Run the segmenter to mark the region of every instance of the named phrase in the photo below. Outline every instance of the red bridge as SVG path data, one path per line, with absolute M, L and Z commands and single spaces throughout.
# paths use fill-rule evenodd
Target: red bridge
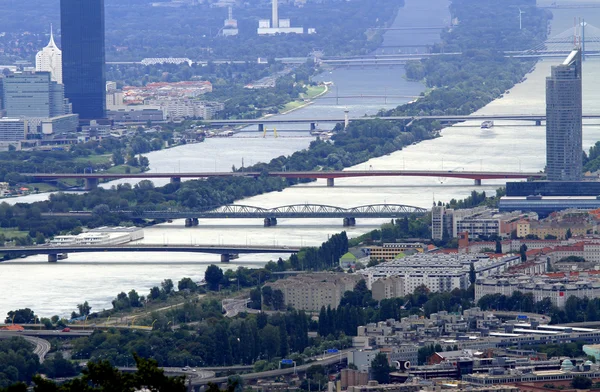
M 95 189 L 99 180 L 120 179 L 141 179 L 170 178 L 172 182 L 180 182 L 182 178 L 240 177 L 258 177 L 262 175 L 294 179 L 327 179 L 327 186 L 334 187 L 334 178 L 366 177 L 400 177 L 404 176 L 415 177 L 430 177 L 471 179 L 475 181 L 475 185 L 481 185 L 481 181 L 487 179 L 525 179 L 530 178 L 541 179 L 546 177 L 545 173 L 521 172 L 486 172 L 482 171 L 428 170 L 355 170 L 353 171 L 291 171 L 257 172 L 199 172 L 177 173 L 155 173 L 149 172 L 132 174 L 96 173 L 23 173 L 22 176 L 30 177 L 36 180 L 47 181 L 54 181 L 62 179 L 85 179 L 85 190 Z

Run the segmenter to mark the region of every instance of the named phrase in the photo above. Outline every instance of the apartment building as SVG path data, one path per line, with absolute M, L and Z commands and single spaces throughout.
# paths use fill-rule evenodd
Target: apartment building
M 299 310 L 318 312 L 323 307 L 337 308 L 345 292 L 353 290 L 356 285 L 363 277 L 359 275 L 336 273 L 311 273 L 280 280 L 266 285 L 270 287 L 274 290 L 281 290 L 284 296 L 284 300 L 285 304 Z

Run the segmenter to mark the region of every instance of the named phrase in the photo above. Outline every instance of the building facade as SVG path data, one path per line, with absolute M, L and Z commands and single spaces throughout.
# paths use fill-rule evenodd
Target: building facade
M 105 117 L 106 100 L 105 95 L 105 43 L 104 0 L 61 0 L 61 36 L 63 56 L 63 79 L 65 87 L 65 95 L 71 102 L 73 106 L 73 112 L 78 114 L 81 120 L 101 119 Z
M 306 274 L 280 280 L 266 285 L 270 287 L 274 290 L 281 290 L 284 296 L 284 300 L 285 304 L 299 310 L 318 312 L 323 307 L 337 308 L 345 292 L 353 290 L 356 285 L 363 277 L 359 275 L 323 273 L 315 273 L 311 274 Z
M 551 67 L 551 76 L 546 79 L 546 172 L 549 181 L 576 181 L 581 179 L 582 171 L 582 72 L 581 64 L 582 60 L 581 50 L 577 49 L 571 52 L 562 64 Z
M 378 296 L 385 297 L 394 293 L 398 296 L 404 296 L 413 293 L 417 287 L 425 286 L 432 292 L 448 292 L 457 288 L 462 289 L 467 289 L 470 283 L 469 271 L 472 264 L 477 277 L 490 276 L 504 271 L 513 266 L 520 264 L 520 256 L 510 256 L 499 258 L 491 258 L 485 255 L 477 254 L 416 254 L 402 259 L 384 263 L 358 271 L 358 274 L 363 275 L 370 290 L 375 285 Z M 396 284 L 388 283 L 383 287 L 375 283 L 380 279 L 388 278 L 393 277 L 402 280 L 402 284 Z M 398 292 L 400 288 L 404 292 Z
M 532 293 L 535 302 L 541 301 L 545 298 L 549 298 L 554 305 L 560 308 L 564 308 L 566 301 L 571 295 L 582 299 L 586 297 L 593 298 L 600 296 L 600 281 L 594 278 L 568 279 L 558 279 L 545 276 L 539 276 L 533 277 L 528 275 L 526 276 L 503 276 L 492 278 L 478 279 L 475 284 L 475 302 L 479 301 L 485 295 L 501 294 L 507 296 L 511 296 L 515 291 L 519 291 L 524 294 Z
M 59 116 L 66 114 L 63 85 L 57 83 L 51 80 L 51 74 L 48 72 L 25 72 L 12 74 L 0 79 L 2 95 L 3 108 L 7 117 L 20 118 L 47 118 Z
M 0 118 L 0 142 L 14 142 L 24 140 L 27 138 L 27 133 L 28 129 L 27 120 L 22 119 L 8 118 Z
M 51 28 L 49 44 L 36 54 L 36 71 L 50 72 L 51 76 L 51 80 L 57 82 L 58 84 L 62 84 L 62 53 L 55 43 L 52 28 Z

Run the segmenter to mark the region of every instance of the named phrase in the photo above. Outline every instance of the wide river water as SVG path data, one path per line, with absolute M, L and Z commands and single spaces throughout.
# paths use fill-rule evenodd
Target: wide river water
M 0 315 L 17 308 L 30 307 L 40 316 L 67 315 L 86 299 L 94 310 L 112 307 L 110 303 L 118 292 L 135 289 L 142 295 L 167 277 L 177 281 L 186 276 L 200 281 L 208 264 L 218 261 L 218 256 L 199 254 L 98 253 L 94 254 L 71 254 L 68 259 L 54 264 L 47 263 L 45 256 L 34 256 L 0 264 L 0 285 L 7 294 L 0 299 Z M 417 144 L 383 157 L 374 159 L 350 169 L 416 169 L 538 171 L 545 166 L 545 128 L 529 124 L 497 121 L 494 128 L 482 132 L 478 122 L 467 122 L 442 130 L 442 137 Z M 335 188 L 328 188 L 320 181 L 246 199 L 238 203 L 266 207 L 306 203 L 326 204 L 347 207 L 380 203 L 395 203 L 429 208 L 433 201 L 467 197 L 472 190 L 491 192 L 504 184 L 500 181 L 485 181 L 481 187 L 475 187 L 470 180 L 456 180 L 432 178 L 360 178 L 337 180 Z M 292 220 L 280 219 L 277 227 L 264 229 L 260 220 L 201 220 L 199 227 L 187 228 L 179 220 L 145 229 L 144 243 L 220 244 L 317 245 L 342 229 L 341 220 Z M 279 138 L 274 138 L 271 132 L 264 138 L 251 128 L 231 138 L 208 139 L 203 143 L 149 153 L 151 171 L 172 172 L 230 170 L 232 166 L 248 165 L 306 148 L 311 140 L 306 131 L 281 126 Z M 334 82 L 330 95 L 392 95 L 410 97 L 418 95 L 424 88 L 421 84 L 405 81 L 401 67 L 385 68 L 339 69 L 319 75 L 318 80 Z M 480 110 L 478 114 L 545 113 L 545 78 L 558 60 L 540 62 L 523 83 L 517 85 L 507 94 Z M 413 98 L 389 100 L 386 105 L 383 99 L 363 100 L 340 98 L 319 100 L 307 107 L 286 115 L 301 117 L 340 117 L 347 108 L 352 116 L 372 114 L 383 108 L 392 108 Z M 447 0 L 408 0 L 400 12 L 394 25 L 413 26 L 448 24 Z M 591 81 L 600 80 L 600 60 L 588 60 L 584 66 L 584 113 L 599 113 L 600 91 Z M 259 266 L 270 260 L 276 260 L 278 255 L 243 255 L 237 260 L 221 267 Z M 573 9 L 555 12 L 553 34 L 569 28 L 567 20 L 573 20 Z M 584 124 L 584 149 L 588 148 L 600 138 L 600 125 Z M 377 227 L 383 221 L 360 219 L 356 226 L 347 230 L 349 236 L 355 236 Z M 406 42 L 407 32 L 390 31 L 384 42 Z M 586 21 L 600 20 L 600 10 L 586 10 Z M 35 195 L 17 200 L 22 202 L 46 199 L 47 195 Z M 423 21 L 423 9 L 436 10 L 435 16 Z M 434 42 L 437 35 L 418 35 L 419 39 Z

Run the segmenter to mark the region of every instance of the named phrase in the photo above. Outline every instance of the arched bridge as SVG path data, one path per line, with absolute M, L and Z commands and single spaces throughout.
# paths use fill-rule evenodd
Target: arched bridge
M 242 205 L 226 205 L 214 208 L 201 210 L 137 210 L 115 211 L 132 218 L 149 219 L 186 219 L 186 226 L 194 226 L 198 224 L 198 219 L 217 218 L 221 219 L 228 218 L 255 218 L 264 219 L 264 227 L 275 226 L 278 218 L 342 218 L 345 226 L 354 226 L 356 218 L 398 218 L 411 215 L 425 215 L 428 211 L 423 208 L 397 204 L 375 204 L 346 208 L 328 205 L 312 204 L 296 204 L 270 208 Z

